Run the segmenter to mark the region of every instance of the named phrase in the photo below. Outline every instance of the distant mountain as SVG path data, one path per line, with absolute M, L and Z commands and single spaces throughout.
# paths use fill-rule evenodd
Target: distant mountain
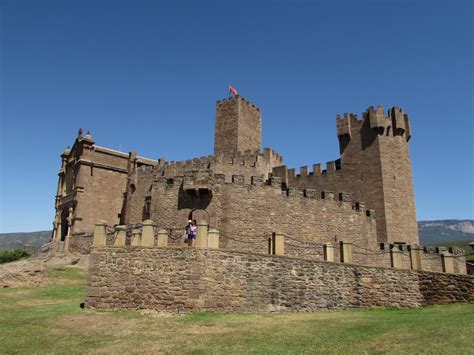
M 421 244 L 425 245 L 439 243 L 444 243 L 454 241 L 461 241 L 474 240 L 474 220 L 436 220 L 432 221 L 419 221 L 418 224 L 419 235 Z
M 41 246 L 49 242 L 53 231 L 36 231 L 38 232 L 20 233 L 0 233 L 0 251 L 20 249 L 21 250 L 37 250 Z

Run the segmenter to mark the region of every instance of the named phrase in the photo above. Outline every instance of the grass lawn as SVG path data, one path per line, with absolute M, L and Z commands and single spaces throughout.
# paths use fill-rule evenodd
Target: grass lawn
M 58 354 L 111 353 L 311 353 L 405 353 L 474 354 L 474 304 L 460 304 L 401 310 L 395 309 L 378 309 L 337 312 L 276 314 L 225 314 L 197 313 L 184 316 L 162 316 L 132 312 L 102 312 L 80 309 L 79 304 L 84 301 L 86 278 L 85 272 L 76 268 L 68 268 L 64 271 L 50 272 L 49 277 L 57 283 L 44 287 L 12 288 L 0 289 L 0 353 L 54 353 Z

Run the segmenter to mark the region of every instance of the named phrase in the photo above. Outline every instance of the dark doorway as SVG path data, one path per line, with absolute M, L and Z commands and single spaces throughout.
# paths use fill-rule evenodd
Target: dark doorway
M 61 241 L 64 241 L 66 237 L 68 234 L 69 226 L 68 221 L 69 209 L 67 208 L 63 208 L 61 215 Z

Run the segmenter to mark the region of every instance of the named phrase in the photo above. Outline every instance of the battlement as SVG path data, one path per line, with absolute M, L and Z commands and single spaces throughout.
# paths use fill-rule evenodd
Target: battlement
M 363 119 L 359 120 L 355 114 L 351 113 L 346 113 L 342 115 L 337 115 L 336 120 L 337 134 L 340 139 L 350 139 L 352 135 L 360 131 L 363 126 L 367 126 L 372 130 L 380 135 L 395 136 L 405 136 L 407 142 L 411 136 L 411 129 L 408 116 L 400 107 L 393 107 L 388 110 L 385 116 L 383 106 L 379 105 L 377 107 L 371 106 L 363 113 Z
M 299 181 L 306 181 L 309 179 L 313 179 L 323 178 L 328 175 L 336 173 L 342 169 L 342 164 L 340 159 L 332 161 L 326 162 L 326 169 L 323 169 L 323 165 L 320 163 L 314 163 L 311 171 L 308 166 L 304 166 L 300 167 L 299 172 L 294 168 L 289 168 L 285 165 L 283 165 L 273 168 L 272 175 L 280 177 L 285 184 L 291 185 Z
M 156 166 L 148 165 L 142 165 L 137 167 L 137 171 L 138 171 L 142 173 L 149 173 L 154 171 L 155 167 Z
M 176 176 L 172 177 L 156 176 L 154 182 L 168 187 L 173 186 L 178 187 L 182 185 L 183 190 L 211 190 L 216 186 L 245 186 L 251 188 L 259 187 L 271 190 L 277 190 L 283 197 L 292 198 L 297 198 L 303 200 L 318 200 L 331 201 L 338 204 L 342 209 L 351 210 L 355 213 L 364 213 L 368 218 L 375 219 L 375 210 L 365 208 L 365 203 L 361 201 L 353 201 L 351 193 L 345 192 L 336 192 L 332 191 L 311 189 L 309 188 L 300 190 L 292 187 L 287 187 L 282 181 L 280 177 L 272 177 L 266 180 L 261 176 L 252 176 L 249 183 L 245 181 L 244 175 L 232 174 L 228 180 L 225 174 L 217 174 L 209 170 L 190 170 L 185 172 L 184 176 Z
M 357 116 L 351 113 L 344 113 L 342 117 L 339 115 L 336 116 L 337 135 L 340 136 L 347 135 L 351 136 L 351 124 L 352 120 L 357 122 Z
M 277 152 L 274 149 L 267 147 L 264 149 L 263 157 L 270 161 L 271 160 L 275 161 L 276 162 L 283 163 L 283 157 Z
M 164 167 L 166 168 L 170 168 L 172 167 L 180 169 L 203 168 L 208 168 L 212 167 L 210 165 L 215 162 L 215 157 L 212 155 L 207 155 L 209 156 L 205 156 L 186 160 L 182 161 L 174 161 L 166 162 Z
M 249 106 L 257 110 L 258 111 L 260 111 L 260 108 L 245 98 L 239 95 L 238 95 L 230 97 L 220 100 L 216 101 L 216 107 L 227 104 L 232 103 L 238 102 Z
M 456 247 L 450 247 L 440 246 L 436 247 L 430 246 L 420 246 L 425 254 L 439 255 L 443 255 L 447 253 L 449 253 L 455 256 L 461 256 L 459 257 L 465 256 L 465 252 L 464 249 Z
M 263 152 L 254 152 L 251 150 L 247 150 L 230 155 L 226 155 L 222 154 L 218 155 L 211 155 L 180 161 L 172 161 L 166 162 L 162 159 L 158 160 L 159 164 L 155 164 L 154 168 L 156 172 L 166 176 L 171 175 L 184 173 L 185 170 L 206 169 L 218 169 L 224 165 L 229 166 L 256 168 L 263 166 L 275 166 L 279 165 L 284 161 L 281 155 L 271 148 L 265 148 Z M 140 167 L 136 170 L 140 172 L 148 171 L 149 168 Z
M 436 247 L 430 246 L 426 246 L 415 244 L 399 244 L 383 243 L 379 244 L 380 251 L 385 252 L 390 252 L 394 247 L 402 253 L 407 253 L 413 250 L 419 250 L 428 258 L 432 257 L 437 258 L 448 255 L 448 256 L 459 257 L 461 258 L 465 256 L 465 252 L 462 248 L 452 247 L 446 247 L 442 246 Z

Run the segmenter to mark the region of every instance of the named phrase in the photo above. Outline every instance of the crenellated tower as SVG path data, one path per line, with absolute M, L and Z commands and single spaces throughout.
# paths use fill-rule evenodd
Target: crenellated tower
M 340 151 L 340 158 L 326 163 L 326 169 L 319 163 L 313 164 L 313 172 L 306 166 L 301 167 L 299 174 L 283 165 L 273 169 L 272 174 L 281 178 L 285 186 L 301 189 L 311 188 L 320 191 L 331 191 L 337 194 L 350 193 L 354 199 L 365 202 L 367 207 L 375 210 L 377 222 L 377 240 L 381 243 L 419 243 L 414 198 L 412 173 L 408 142 L 411 136 L 411 131 L 408 116 L 398 107 L 391 108 L 386 116 L 381 105 L 376 108 L 371 106 L 365 112 L 361 121 L 353 112 L 337 116 L 336 120 Z
M 377 221 L 377 234 L 379 242 L 400 243 L 419 243 L 417 226 L 410 155 L 408 142 L 411 136 L 411 130 L 408 115 L 401 109 L 397 107 L 391 108 L 386 116 L 381 105 L 376 108 L 372 106 L 365 111 L 362 120 L 358 120 L 356 115 L 347 113 L 337 117 L 337 131 L 340 148 L 340 163 L 344 181 L 354 192 L 357 197 L 362 199 L 372 208 L 376 209 Z
M 253 104 L 240 96 L 236 96 L 231 98 L 225 99 L 216 103 L 216 121 L 215 130 L 214 155 L 232 156 L 244 153 L 245 151 L 249 151 L 253 153 L 260 153 L 261 149 L 262 126 L 261 117 L 261 110 Z

